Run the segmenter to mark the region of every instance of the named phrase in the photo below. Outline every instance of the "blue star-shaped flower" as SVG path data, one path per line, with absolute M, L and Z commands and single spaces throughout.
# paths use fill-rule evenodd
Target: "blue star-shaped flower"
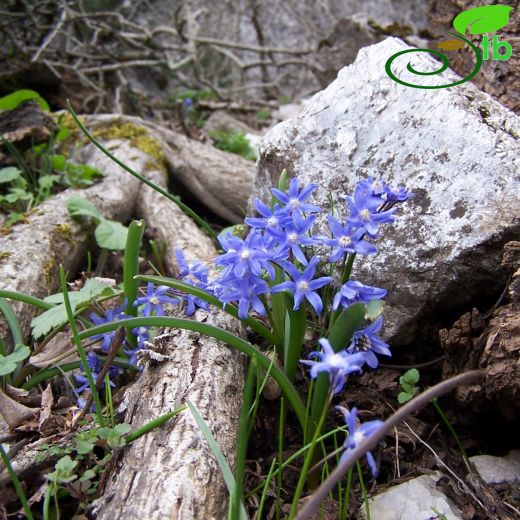
M 359 184 L 355 189 L 353 197 L 346 197 L 351 213 L 347 221 L 355 226 L 364 228 L 370 237 L 376 238 L 378 230 L 378 225 L 387 222 L 393 222 L 394 218 L 393 214 L 396 208 L 383 211 L 378 210 L 382 204 L 381 198 L 368 194 Z
M 318 261 L 318 257 L 313 257 L 306 268 L 302 273 L 290 263 L 286 263 L 284 267 L 292 278 L 292 281 L 287 281 L 272 287 L 271 291 L 274 293 L 287 290 L 294 293 L 294 305 L 293 309 L 297 310 L 304 299 L 307 299 L 314 309 L 317 314 L 321 314 L 323 307 L 322 301 L 316 290 L 331 282 L 332 277 L 321 277 L 313 280 Z
M 378 364 L 378 360 L 376 354 L 391 356 L 390 347 L 376 334 L 381 329 L 383 322 L 383 317 L 379 316 L 374 322 L 364 329 L 355 332 L 352 338 L 351 344 L 347 350 L 350 353 L 360 353 L 363 357 L 366 364 L 372 368 L 377 368 Z
M 340 406 L 335 407 L 343 413 L 348 428 L 349 434 L 344 444 L 345 450 L 341 457 L 340 462 L 344 460 L 349 454 L 353 450 L 362 442 L 369 437 L 381 427 L 384 423 L 380 420 L 376 420 L 368 421 L 362 424 L 358 424 L 357 416 L 358 409 L 354 407 L 349 411 L 347 408 Z M 377 476 L 377 467 L 374 458 L 370 452 L 366 452 L 366 457 L 373 477 Z
M 143 296 L 136 298 L 133 305 L 136 306 L 145 305 L 141 312 L 143 316 L 151 316 L 154 311 L 156 316 L 164 316 L 164 310 L 163 305 L 168 304 L 176 305 L 180 303 L 178 299 L 167 296 L 167 292 L 171 290 L 169 287 L 164 286 L 160 286 L 155 289 L 154 283 L 149 282 L 147 285 L 146 294 Z
M 317 378 L 320 372 L 328 372 L 332 392 L 335 394 L 341 391 L 349 374 L 355 372 L 361 372 L 361 367 L 363 363 L 362 357 L 358 354 L 350 354 L 343 350 L 335 352 L 327 339 L 323 338 L 318 341 L 322 348 L 322 352 L 315 351 L 310 353 L 308 357 L 317 357 L 319 361 L 309 360 L 300 360 L 301 363 L 311 366 L 310 375 L 313 378 Z
M 269 233 L 280 230 L 280 228 L 288 224 L 291 220 L 291 218 L 286 208 L 280 208 L 279 204 L 275 204 L 272 210 L 260 200 L 256 198 L 255 203 L 255 207 L 257 211 L 262 217 L 247 217 L 244 222 L 253 228 L 262 229 Z
M 373 254 L 377 251 L 377 247 L 362 239 L 365 233 L 365 229 L 355 229 L 348 221 L 343 227 L 340 222 L 331 215 L 327 215 L 327 219 L 333 238 L 322 237 L 322 241 L 327 245 L 334 248 L 328 259 L 331 262 L 336 262 L 343 258 L 345 255 L 357 253 L 365 255 Z
M 335 296 L 333 302 L 333 309 L 337 310 L 340 304 L 345 308 L 346 308 L 355 303 L 361 302 L 366 304 L 370 301 L 384 298 L 387 293 L 386 289 L 379 288 L 365 285 L 358 281 L 350 280 L 343 285 Z
M 317 188 L 316 184 L 311 183 L 304 187 L 300 193 L 299 190 L 299 182 L 297 178 L 293 178 L 290 182 L 289 187 L 288 194 L 287 194 L 276 188 L 272 188 L 271 190 L 274 196 L 291 212 L 297 211 L 310 213 L 313 212 L 322 212 L 320 207 L 305 202 L 309 197 Z

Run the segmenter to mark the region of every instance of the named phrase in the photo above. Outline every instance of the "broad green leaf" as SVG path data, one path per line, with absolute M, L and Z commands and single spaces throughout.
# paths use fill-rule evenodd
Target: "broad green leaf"
M 81 197 L 71 197 L 67 202 L 67 206 L 69 211 L 72 216 L 85 216 L 93 218 L 99 222 L 105 219 L 94 204 L 87 200 Z
M 55 137 L 55 140 L 59 142 L 59 141 L 63 141 L 68 138 L 71 134 L 71 132 L 68 128 L 64 127 L 60 127 L 59 131 L 58 132 Z
M 8 217 L 4 225 L 6 226 L 10 226 L 15 223 L 22 220 L 24 218 L 24 214 L 19 212 L 10 212 Z
M 329 334 L 328 338 L 334 350 L 338 351 L 349 346 L 350 341 L 354 333 L 362 324 L 365 316 L 366 308 L 365 304 L 361 303 L 355 303 L 342 311 L 338 318 L 335 321 Z
M 22 173 L 18 168 L 12 166 L 10 167 L 5 167 L 0 169 L 0 183 L 7 183 L 12 181 L 20 177 Z
M 55 483 L 65 484 L 71 482 L 77 478 L 77 475 L 72 473 L 79 462 L 72 460 L 70 456 L 66 455 L 66 456 L 61 458 L 55 465 L 55 471 L 52 472 L 45 475 L 46 479 L 47 479 Z
M 85 455 L 91 453 L 93 450 L 95 445 L 95 441 L 93 440 L 87 440 L 76 438 L 75 441 L 76 449 L 79 455 Z
M 0 110 L 10 110 L 14 109 L 20 105 L 24 102 L 30 100 L 35 100 L 39 104 L 42 109 L 46 111 L 50 111 L 50 108 L 48 104 L 37 92 L 30 90 L 22 89 L 0 98 Z
M 40 177 L 39 176 L 38 183 L 39 187 L 43 190 L 49 189 L 55 184 L 60 182 L 60 177 L 57 175 L 44 175 Z
M 122 437 L 131 431 L 131 426 L 125 423 L 117 424 L 114 428 L 98 428 L 98 435 L 100 439 L 105 439 L 110 447 L 114 448 L 118 448 L 122 447 L 126 444 L 126 440 Z
M 98 245 L 103 248 L 113 250 L 124 250 L 128 233 L 128 229 L 119 222 L 103 219 L 96 228 L 95 235 Z
M 406 383 L 410 385 L 414 385 L 418 382 L 420 378 L 420 374 L 418 370 L 414 368 L 410 369 L 404 374 L 400 377 L 400 382 L 403 386 Z
M 30 200 L 33 198 L 32 194 L 20 188 L 12 188 L 9 192 L 5 197 L 6 202 L 13 204 L 19 201 Z
M 13 361 L 18 362 L 23 360 L 27 358 L 30 354 L 31 353 L 31 349 L 27 346 L 21 344 L 17 344 L 14 348 L 12 352 L 6 357 L 10 357 Z
M 404 392 L 400 392 L 398 395 L 398 402 L 401 404 L 403 404 L 408 401 L 412 399 L 413 395 L 413 394 L 408 393 Z
M 230 496 L 233 497 L 236 484 L 233 473 L 220 448 L 217 442 L 204 419 L 196 407 L 189 401 L 186 402 L 198 426 L 206 440 L 216 459 L 226 484 Z M 248 517 L 243 504 L 240 504 L 240 520 L 247 520 Z
M 66 163 L 66 159 L 64 155 L 60 154 L 53 154 L 51 157 L 52 165 L 55 170 L 59 171 L 63 171 L 65 168 Z
M 125 423 L 122 423 L 115 425 L 114 430 L 117 434 L 121 436 L 126 434 L 130 432 L 132 428 L 130 424 Z
M 96 476 L 96 472 L 93 470 L 90 469 L 86 470 L 80 478 L 80 482 L 84 482 L 88 480 L 93 480 Z
M 385 301 L 378 299 L 376 300 L 371 300 L 366 306 L 366 311 L 365 318 L 373 321 L 383 312 Z
M 0 355 L 0 376 L 4 376 L 11 373 L 15 371 L 19 362 L 27 358 L 30 354 L 30 348 L 21 344 L 17 344 L 14 349 L 12 353 L 6 356 Z
M 51 308 L 35 318 L 31 321 L 32 335 L 34 339 L 36 339 L 48 333 L 56 327 L 60 326 L 66 323 L 68 320 L 65 306 L 62 304 Z
M 58 293 L 44 298 L 45 303 L 54 303 L 59 304 L 34 318 L 31 323 L 32 334 L 35 339 L 45 335 L 53 329 L 64 324 L 68 321 L 62 293 Z M 80 291 L 72 291 L 68 293 L 73 313 L 79 305 L 87 304 L 97 297 L 110 295 L 114 293 L 113 289 L 97 280 L 89 279 Z
M 508 24 L 509 20 L 510 12 L 513 8 L 505 5 L 486 5 L 464 11 L 455 17 L 453 21 L 453 26 L 460 34 L 465 34 L 468 28 L 470 28 L 470 34 L 481 34 L 494 32 L 502 28 Z
M 112 288 L 97 279 L 91 278 L 90 277 L 80 291 L 72 291 L 68 293 L 73 310 L 79 305 L 83 303 L 90 303 L 91 300 L 97 297 L 110 295 L 114 292 Z M 60 292 L 46 297 L 43 300 L 48 303 L 59 304 L 63 303 L 63 293 Z

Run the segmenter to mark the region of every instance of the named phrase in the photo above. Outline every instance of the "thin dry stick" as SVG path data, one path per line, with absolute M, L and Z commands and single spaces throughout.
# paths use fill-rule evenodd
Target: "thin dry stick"
M 349 455 L 341 462 L 306 503 L 296 517 L 296 520 L 305 520 L 311 517 L 318 509 L 321 502 L 334 487 L 352 465 L 356 463 L 364 454 L 372 449 L 386 436 L 389 431 L 407 417 L 425 406 L 434 399 L 454 389 L 459 386 L 477 383 L 483 381 L 486 376 L 484 371 L 474 370 L 453 377 L 434 386 L 425 391 L 407 403 L 385 421 L 381 428 L 351 451 Z
M 99 388 L 103 382 L 105 377 L 109 370 L 113 361 L 117 354 L 125 338 L 125 328 L 120 328 L 116 333 L 112 342 L 102 369 L 96 379 L 95 384 L 96 388 Z M 93 401 L 93 395 L 90 393 L 82 410 L 76 419 L 71 429 L 73 430 L 77 427 L 79 423 L 90 409 Z

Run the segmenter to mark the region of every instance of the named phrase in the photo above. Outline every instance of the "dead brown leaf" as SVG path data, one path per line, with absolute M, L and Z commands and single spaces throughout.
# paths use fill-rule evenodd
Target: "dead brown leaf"
M 12 399 L 0 390 L 0 414 L 11 429 L 14 429 L 20 426 L 26 421 L 34 417 L 39 413 L 39 409 L 26 407 Z
M 77 360 L 76 349 L 71 345 L 69 333 L 65 332 L 59 332 L 48 342 L 38 354 L 34 355 L 29 358 L 29 363 L 36 368 L 45 368 L 50 365 L 60 362 L 67 362 Z
M 451 39 L 453 40 L 448 40 L 437 43 L 437 47 L 443 50 L 448 51 L 458 50 L 464 46 L 464 42 L 458 39 Z

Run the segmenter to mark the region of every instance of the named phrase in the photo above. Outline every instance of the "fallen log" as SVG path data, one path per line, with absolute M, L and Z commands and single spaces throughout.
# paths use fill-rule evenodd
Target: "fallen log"
M 104 496 L 98 500 L 95 509 L 98 520 L 117 518 L 134 519 L 220 519 L 226 516 L 228 492 L 214 456 L 190 413 L 186 411 L 165 425 L 140 438 L 127 447 L 113 470 Z M 126 421 L 135 428 L 190 401 L 198 408 L 216 439 L 228 463 L 233 466 L 239 415 L 242 397 L 243 369 L 240 354 L 219 342 L 192 332 L 177 330 L 166 330 L 154 343 L 155 354 L 150 355 L 143 374 L 126 395 L 122 406 L 126 411 Z M 137 199 L 137 214 L 169 244 L 165 261 L 170 272 L 176 271 L 173 247 L 180 247 L 189 261 L 195 258 L 209 260 L 216 252 L 209 238 L 175 205 L 144 185 Z M 195 319 L 240 335 L 240 323 L 221 311 L 215 309 L 208 313 L 198 310 Z M 161 171 L 148 171 L 147 177 L 161 186 L 165 181 Z

